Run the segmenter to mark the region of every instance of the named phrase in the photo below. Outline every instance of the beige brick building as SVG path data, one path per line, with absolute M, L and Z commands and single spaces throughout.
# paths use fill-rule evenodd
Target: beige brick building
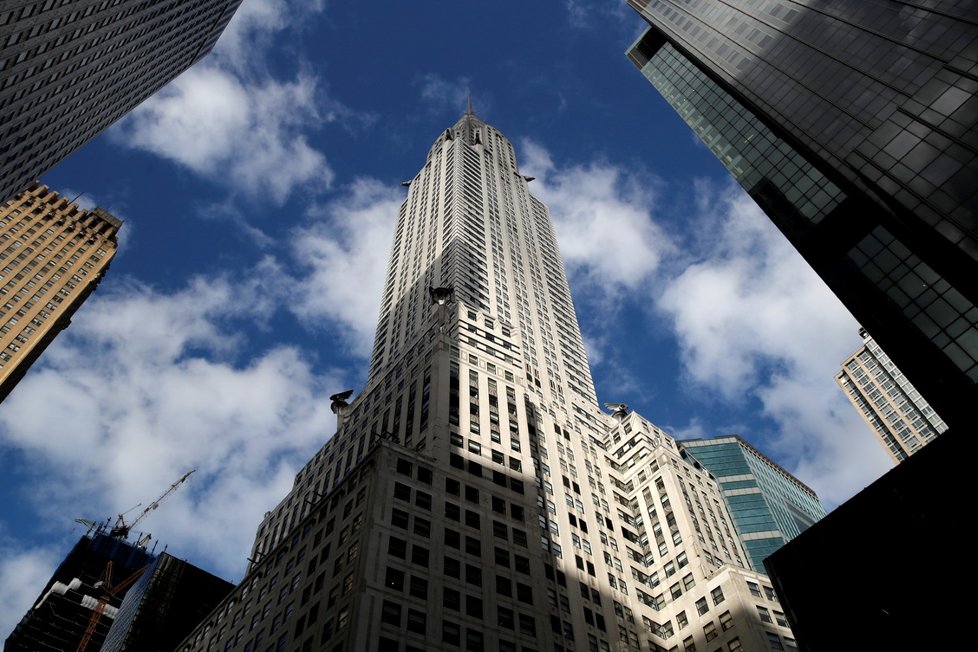
M 103 209 L 85 210 L 44 186 L 35 184 L 0 207 L 0 402 L 4 399 L 57 334 L 69 325 L 72 316 L 98 285 L 116 252 L 120 221 Z
M 791 649 L 794 643 L 765 576 L 745 569 L 746 557 L 717 484 L 707 472 L 682 457 L 672 437 L 625 408 L 610 416 L 599 409 L 547 207 L 530 194 L 509 140 L 470 111 L 437 138 L 421 171 L 413 178 L 399 214 L 367 387 L 348 405 L 337 399 L 338 431 L 297 475 L 292 491 L 259 524 L 248 573 L 238 588 L 178 649 L 188 651 L 490 650 L 503 652 Z
M 859 333 L 863 338 L 863 346 L 842 362 L 842 369 L 836 376 L 836 381 L 870 428 L 895 462 L 900 462 L 917 451 L 947 429 L 947 425 L 870 335 L 862 328 Z

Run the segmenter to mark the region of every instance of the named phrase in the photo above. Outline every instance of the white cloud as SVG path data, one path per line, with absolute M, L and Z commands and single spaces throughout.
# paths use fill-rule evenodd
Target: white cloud
M 681 349 L 684 368 L 691 379 L 734 404 L 749 394 L 760 399 L 765 414 L 780 426 L 773 453 L 790 464 L 828 503 L 838 503 L 873 480 L 888 468 L 887 458 L 833 381 L 840 361 L 859 346 L 858 326 L 849 313 L 745 193 L 731 186 L 722 191 L 703 185 L 699 186 L 701 214 L 695 221 L 700 233 L 711 234 L 699 240 L 689 258 L 699 258 L 690 264 L 682 263 L 676 274 L 662 282 L 657 306 L 671 318 Z
M 324 0 L 245 0 L 240 6 L 213 51 L 213 55 L 221 60 L 226 67 L 239 68 L 263 65 L 262 57 L 254 55 L 256 49 L 262 50 L 270 46 L 269 40 L 277 33 L 289 28 L 301 28 L 311 15 L 321 12 L 325 5 Z
M 202 175 L 225 184 L 250 198 L 269 196 L 275 203 L 283 203 L 297 188 L 328 188 L 334 176 L 324 154 L 312 146 L 306 134 L 350 114 L 346 108 L 326 96 L 316 75 L 303 71 L 290 80 L 269 73 L 264 63 L 276 37 L 281 38 L 282 31 L 300 29 L 304 18 L 322 9 L 322 2 L 304 3 L 251 0 L 242 4 L 212 55 L 187 71 L 142 104 L 110 131 L 116 142 L 163 157 Z
M 312 147 L 303 132 L 331 119 L 318 111 L 317 82 L 312 76 L 300 75 L 293 81 L 274 80 L 245 81 L 228 71 L 205 62 L 186 72 L 145 102 L 113 131 L 116 139 L 131 147 L 145 150 L 184 166 L 198 173 L 226 183 L 248 196 L 270 195 L 278 203 L 283 202 L 294 189 L 309 185 L 325 188 L 332 182 L 333 173 L 323 154 Z
M 0 587 L 4 587 L 0 594 L 0 636 L 6 637 L 38 598 L 61 558 L 68 551 L 60 552 L 47 547 L 24 549 L 12 545 L 0 544 Z
M 312 210 L 313 223 L 295 232 L 291 239 L 295 258 L 303 269 L 301 282 L 296 284 L 296 294 L 289 306 L 305 323 L 312 324 L 321 319 L 327 319 L 341 326 L 347 336 L 347 343 L 356 354 L 367 358 L 371 349 L 389 255 L 400 204 L 404 201 L 404 190 L 387 186 L 375 180 L 361 179 L 354 182 L 346 194 L 322 208 Z
M 445 78 L 435 73 L 428 73 L 421 76 L 415 83 L 420 86 L 421 98 L 434 113 L 445 111 L 460 116 L 465 110 L 471 97 L 473 108 L 476 112 L 489 113 L 492 109 L 492 104 L 489 98 L 480 93 L 472 93 L 472 79 L 463 76 L 453 80 Z
M 43 481 L 31 499 L 37 514 L 80 515 L 96 520 L 154 498 L 185 471 L 197 468 L 191 480 L 140 525 L 170 545 L 172 551 L 231 579 L 239 577 L 261 516 L 287 493 L 295 472 L 332 434 L 336 424 L 325 397 L 345 383 L 334 373 L 318 374 L 300 351 L 280 344 L 252 353 L 250 342 L 238 328 L 240 318 L 254 319 L 278 299 L 264 295 L 279 291 L 260 284 L 235 284 L 221 278 L 199 278 L 180 291 L 167 295 L 137 284 L 93 297 L 5 402 L 0 417 L 0 441 L 29 455 Z
M 652 189 L 660 183 L 650 176 L 638 177 L 610 163 L 598 162 L 561 168 L 555 165 L 544 147 L 528 140 L 521 145 L 524 172 L 537 178 L 530 186 L 531 192 L 548 206 L 554 221 L 562 257 L 577 285 L 585 283 L 592 289 L 614 296 L 624 290 L 635 291 L 656 272 L 664 257 L 674 249 L 671 240 L 653 219 L 651 212 L 655 197 Z
M 609 3 L 603 0 L 565 0 L 564 4 L 567 18 L 571 26 L 580 29 L 592 29 L 606 25 L 606 19 L 613 19 L 615 23 L 633 26 L 636 22 L 637 15 L 623 2 Z

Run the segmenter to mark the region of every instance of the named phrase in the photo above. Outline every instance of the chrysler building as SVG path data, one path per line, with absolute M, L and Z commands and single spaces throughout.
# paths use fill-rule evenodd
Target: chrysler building
M 438 135 L 417 175 L 404 183 L 408 194 L 398 213 L 367 384 L 355 397 L 344 391 L 331 397 L 338 430 L 296 476 L 293 489 L 258 527 L 247 574 L 239 586 L 180 646 L 181 651 L 497 650 L 501 652 L 723 650 L 793 649 L 795 642 L 767 577 L 752 570 L 716 479 L 666 433 L 622 404 L 599 406 L 548 208 L 532 195 L 511 142 L 470 108 L 456 123 Z

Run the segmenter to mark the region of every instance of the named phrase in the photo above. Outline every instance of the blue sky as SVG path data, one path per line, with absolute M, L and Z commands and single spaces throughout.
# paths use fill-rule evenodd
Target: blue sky
M 0 630 L 9 631 L 82 530 L 73 518 L 99 519 L 151 500 L 190 467 L 199 471 L 143 524 L 173 552 L 231 580 L 238 580 L 261 515 L 287 493 L 295 472 L 335 430 L 327 395 L 363 384 L 397 207 L 433 140 L 460 115 L 470 94 L 477 112 L 513 140 L 533 192 L 551 207 L 601 401 L 622 401 L 680 437 L 740 433 L 815 489 L 829 508 L 846 499 L 890 467 L 886 455 L 832 380 L 838 365 L 860 342 L 855 321 L 622 54 L 643 29 L 640 19 L 619 2 L 328 2 L 312 0 L 246 0 L 213 54 L 42 178 L 52 188 L 102 206 L 124 219 L 121 251 L 99 289 L 0 409 L 0 447 L 6 463 L 0 524 Z

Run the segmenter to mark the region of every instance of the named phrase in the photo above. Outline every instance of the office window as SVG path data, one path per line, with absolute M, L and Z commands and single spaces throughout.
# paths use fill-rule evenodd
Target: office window
M 401 611 L 402 609 L 401 605 L 395 602 L 384 600 L 382 604 L 381 622 L 396 626 L 400 626 Z
M 443 592 L 443 607 L 456 611 L 460 611 L 461 607 L 461 599 L 459 591 L 446 587 Z
M 426 548 L 415 544 L 412 549 L 412 563 L 427 568 L 429 563 L 429 550 Z
M 473 652 L 481 652 L 485 649 L 484 642 L 484 636 L 482 631 L 471 628 L 466 628 L 466 649 Z
M 407 549 L 407 541 L 394 537 L 390 537 L 388 549 L 388 554 L 402 559 L 406 559 Z
M 470 595 L 466 595 L 466 614 L 469 616 L 481 619 L 483 615 L 483 602 L 480 598 Z
M 760 606 L 756 606 L 757 611 L 760 618 L 762 622 L 767 623 L 773 623 L 769 610 L 765 608 Z
M 473 586 L 482 587 L 482 578 L 481 569 L 477 566 L 466 564 L 466 582 Z
M 411 496 L 411 488 L 407 485 L 403 484 L 399 482 L 395 482 L 394 487 L 394 498 L 401 501 L 410 502 Z
M 705 636 L 708 642 L 714 639 L 718 636 L 714 622 L 710 622 L 703 628 Z
M 733 627 L 734 625 L 730 611 L 726 611 L 721 614 L 719 618 L 722 630 L 725 631 Z
M 725 598 L 721 587 L 717 587 L 711 591 L 711 594 L 714 605 L 718 605 L 723 602 Z
M 443 621 L 442 628 L 442 641 L 445 643 L 456 646 L 460 645 L 460 637 L 461 629 L 458 624 L 447 621 Z
M 409 518 L 409 514 L 404 511 L 393 507 L 391 518 L 391 524 L 395 527 L 406 529 L 408 528 Z
M 393 568 L 387 567 L 386 572 L 385 587 L 401 591 L 403 591 L 405 574 L 403 571 Z
M 412 596 L 424 599 L 427 599 L 428 593 L 428 581 L 421 577 L 411 576 L 409 592 Z
M 461 566 L 460 561 L 449 557 L 444 557 L 444 573 L 446 576 L 458 579 L 461 575 Z
M 411 609 L 407 609 L 407 630 L 414 633 L 425 634 L 426 632 L 426 614 L 422 611 Z
M 430 536 L 431 523 L 427 520 L 419 517 L 415 517 L 414 533 L 425 538 L 429 538 Z

